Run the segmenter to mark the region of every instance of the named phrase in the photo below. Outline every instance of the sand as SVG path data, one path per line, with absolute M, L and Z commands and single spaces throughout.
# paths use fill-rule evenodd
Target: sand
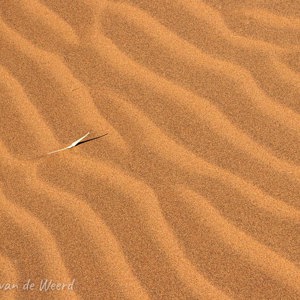
M 9 0 L 0 3 L 0 219 L 0 299 L 188 299 L 300 299 L 300 77 L 300 1 L 142 0 L 107 1 L 103 0 Z M 49 155 L 47 153 L 69 145 L 89 131 L 89 141 L 70 149 Z M 50 284 L 48 290 L 40 290 L 44 281 Z

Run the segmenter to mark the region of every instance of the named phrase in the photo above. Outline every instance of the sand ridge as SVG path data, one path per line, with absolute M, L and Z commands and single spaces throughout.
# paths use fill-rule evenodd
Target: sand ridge
M 23 284 L 28 278 L 37 283 L 43 279 L 65 282 L 76 281 L 74 290 L 40 292 L 36 289 L 29 292 L 16 289 L 9 291 L 0 290 L 1 299 L 300 299 L 300 154 L 300 85 L 299 76 L 300 24 L 300 5 L 292 1 L 231 1 L 226 4 L 219 0 L 123 0 L 106 1 L 82 0 L 43 0 L 17 1 L 13 0 L 0 3 L 0 114 L 0 208 L 0 285 L 7 282 Z M 90 131 L 90 137 L 105 136 L 52 155 L 46 153 L 66 146 Z

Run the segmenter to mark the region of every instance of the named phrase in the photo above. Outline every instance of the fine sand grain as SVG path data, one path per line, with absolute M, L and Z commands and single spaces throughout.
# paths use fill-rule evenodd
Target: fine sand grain
M 85 299 L 90 300 L 139 299 L 256 299 L 300 299 L 300 1 L 146 0 L 8 0 L 0 3 L 0 299 Z M 67 288 L 44 291 L 38 290 L 41 279 L 66 284 Z M 59 153 L 46 154 L 71 144 L 89 131 L 88 141 Z M 36 285 L 32 290 L 22 289 L 28 279 Z

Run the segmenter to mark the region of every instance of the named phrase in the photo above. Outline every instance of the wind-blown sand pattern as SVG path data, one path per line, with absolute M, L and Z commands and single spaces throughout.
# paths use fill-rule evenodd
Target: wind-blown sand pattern
M 213 0 L 126 0 L 122 1 L 70 0 L 13 0 L 0 2 L 0 95 L 1 99 L 0 148 L 0 226 L 0 283 L 23 283 L 30 279 L 38 284 L 42 279 L 68 283 L 75 279 L 74 290 L 48 291 L 0 290 L 0 299 L 263 299 L 300 299 L 300 64 L 300 3 L 296 1 L 229 1 Z M 46 153 L 65 147 L 89 131 L 92 138 L 108 133 L 102 137 L 52 155 Z

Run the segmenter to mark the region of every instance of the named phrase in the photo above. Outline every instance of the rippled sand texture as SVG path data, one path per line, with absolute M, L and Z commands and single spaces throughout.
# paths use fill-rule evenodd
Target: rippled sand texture
M 126 1 L 78 0 L 1 0 L 0 35 L 0 133 L 0 229 L 0 282 L 23 282 L 30 278 L 34 283 L 46 278 L 61 282 L 76 280 L 74 291 L 37 292 L 0 291 L 0 299 L 277 299 L 300 299 L 300 114 L 300 1 L 244 1 L 198 0 L 130 0 Z M 91 129 L 91 139 L 108 132 L 107 136 L 82 144 L 70 150 L 51 155 L 46 153 L 70 144 Z

